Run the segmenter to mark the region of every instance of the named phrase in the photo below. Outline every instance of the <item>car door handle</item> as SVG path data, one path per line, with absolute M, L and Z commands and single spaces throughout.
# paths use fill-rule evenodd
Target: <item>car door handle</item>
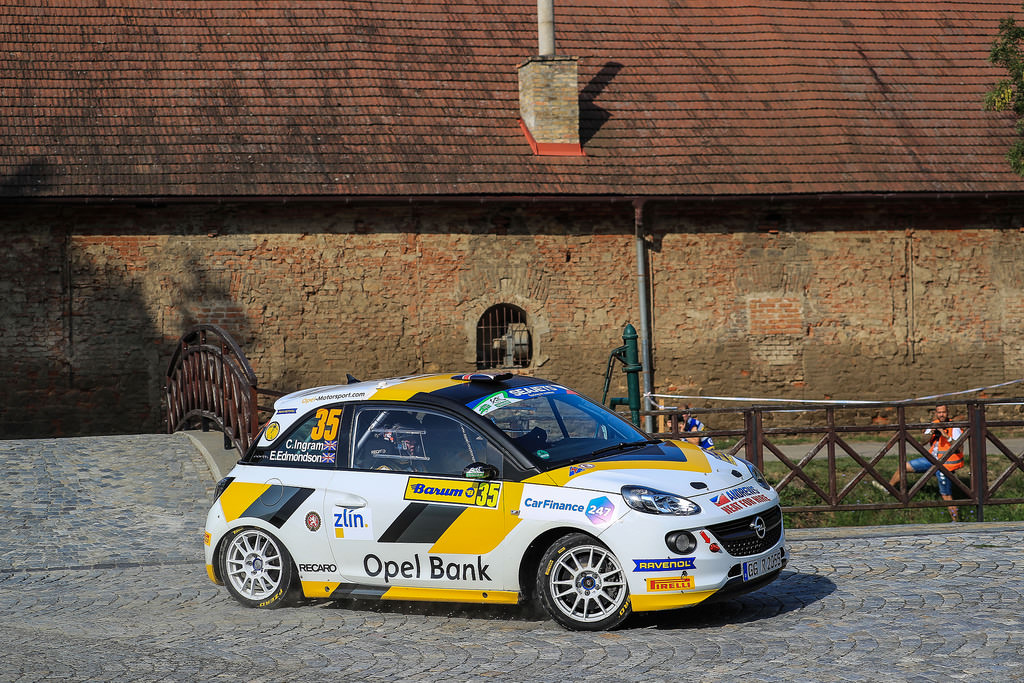
M 333 504 L 337 507 L 348 508 L 352 509 L 364 507 L 367 505 L 367 501 L 363 498 L 354 494 L 341 493 Z

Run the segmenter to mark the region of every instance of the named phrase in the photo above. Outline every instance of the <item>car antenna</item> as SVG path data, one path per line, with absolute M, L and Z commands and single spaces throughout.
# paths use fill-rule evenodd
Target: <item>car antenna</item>
M 349 384 L 360 383 L 358 382 L 362 381 L 356 378 L 351 374 L 347 373 L 346 375 L 347 379 L 347 383 Z

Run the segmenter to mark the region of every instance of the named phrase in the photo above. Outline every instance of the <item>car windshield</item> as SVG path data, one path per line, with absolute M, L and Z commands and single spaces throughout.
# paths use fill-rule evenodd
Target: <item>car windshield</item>
M 622 418 L 565 387 L 550 384 L 521 387 L 497 392 L 469 404 L 469 408 L 488 418 L 544 470 L 574 462 L 581 462 L 609 453 L 648 443 L 654 441 Z

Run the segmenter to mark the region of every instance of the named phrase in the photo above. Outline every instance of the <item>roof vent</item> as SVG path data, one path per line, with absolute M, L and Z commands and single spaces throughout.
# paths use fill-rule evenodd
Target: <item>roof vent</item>
M 553 0 L 538 0 L 538 37 L 539 55 L 529 59 L 518 67 L 520 111 L 520 125 L 535 155 L 584 156 L 579 136 L 578 58 L 555 56 Z

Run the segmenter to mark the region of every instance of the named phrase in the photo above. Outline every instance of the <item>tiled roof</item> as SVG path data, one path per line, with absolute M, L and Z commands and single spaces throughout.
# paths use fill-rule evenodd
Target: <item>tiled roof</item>
M 516 66 L 538 51 L 535 0 L 174 0 L 4 0 L 0 5 L 0 197 L 476 195 L 480 194 L 692 195 L 1022 191 L 1024 180 L 1011 173 L 1003 157 L 1013 137 L 1011 116 L 983 111 L 984 92 L 1002 75 L 986 59 L 1000 19 L 1020 12 L 1020 1 L 616 0 L 555 0 L 557 52 L 579 58 L 583 157 L 534 157 L 519 126 Z

